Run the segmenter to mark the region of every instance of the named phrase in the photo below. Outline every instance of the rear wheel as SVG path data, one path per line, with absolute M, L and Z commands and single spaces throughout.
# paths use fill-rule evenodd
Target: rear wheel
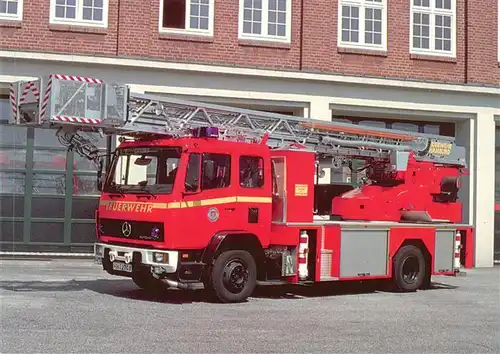
M 207 282 L 209 290 L 216 296 L 218 300 L 225 303 L 232 302 L 241 302 L 246 300 L 253 292 L 256 286 L 257 270 L 253 256 L 249 252 L 242 250 L 230 250 L 222 253 L 218 256 L 210 272 L 210 276 Z
M 407 245 L 402 247 L 401 247 L 393 258 L 393 281 L 398 290 L 406 292 L 415 291 L 422 286 L 426 277 L 426 268 L 425 259 L 420 249 L 413 245 Z

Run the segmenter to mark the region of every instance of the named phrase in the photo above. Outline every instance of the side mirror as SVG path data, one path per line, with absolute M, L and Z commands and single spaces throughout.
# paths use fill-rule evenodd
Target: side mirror
M 134 162 L 135 165 L 142 166 L 148 166 L 152 160 L 151 158 L 143 157 L 138 157 Z
M 99 164 L 97 172 L 97 188 L 99 192 L 102 192 L 103 186 L 102 176 L 103 164 L 103 160 L 102 158 L 99 160 Z

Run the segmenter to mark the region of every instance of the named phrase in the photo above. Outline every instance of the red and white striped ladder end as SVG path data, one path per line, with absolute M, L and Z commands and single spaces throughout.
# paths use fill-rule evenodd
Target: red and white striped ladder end
M 17 114 L 17 108 L 15 92 L 13 85 L 11 85 L 10 90 L 10 100 L 13 114 L 16 116 Z
M 46 87 L 44 96 L 40 113 L 40 120 L 43 120 L 49 100 L 52 87 L 53 75 L 49 75 L 47 85 Z
M 100 119 L 86 118 L 77 117 L 69 116 L 56 116 L 52 118 L 57 121 L 66 122 L 76 123 L 93 124 L 100 124 L 102 121 Z
M 19 101 L 20 103 L 24 102 L 26 95 L 30 92 L 28 91 L 32 91 L 36 98 L 38 99 L 40 94 L 39 93 L 39 92 L 35 85 L 35 81 L 28 81 L 24 87 L 22 94 Z
M 101 79 L 87 77 L 75 76 L 65 75 L 59 74 L 55 74 L 52 76 L 56 79 L 72 81 L 85 82 L 89 83 L 102 84 L 105 82 Z

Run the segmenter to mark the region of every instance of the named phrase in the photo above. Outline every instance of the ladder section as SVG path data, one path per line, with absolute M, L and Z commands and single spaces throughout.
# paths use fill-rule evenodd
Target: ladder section
M 338 122 L 331 122 L 272 113 L 178 99 L 147 94 L 139 94 L 131 93 L 129 101 L 129 119 L 123 130 L 147 132 L 156 132 L 178 136 L 188 134 L 189 129 L 201 127 L 217 127 L 223 139 L 259 141 L 268 134 L 267 145 L 277 148 L 291 144 L 302 144 L 326 157 L 346 157 L 350 158 L 363 157 L 373 157 L 389 159 L 391 154 L 398 151 L 414 152 L 417 159 L 462 166 L 466 166 L 465 149 L 455 144 L 454 138 L 450 137 L 363 126 Z
M 158 96 L 139 94 L 130 94 L 129 121 L 125 127 L 133 130 L 144 130 L 144 126 L 155 126 L 159 129 L 166 129 L 170 132 L 182 132 L 185 128 L 210 127 L 217 127 L 225 139 L 249 139 L 260 140 L 266 133 L 269 137 L 268 143 L 274 147 L 283 146 L 284 143 L 297 143 L 321 150 L 322 146 L 325 153 L 336 146 L 373 148 L 380 150 L 407 149 L 411 146 L 420 144 L 423 150 L 426 144 L 426 140 L 404 133 L 387 130 L 374 130 L 350 124 L 327 122 L 292 116 L 196 102 Z
M 14 124 L 44 128 L 55 129 L 62 144 L 73 149 L 91 159 L 96 159 L 94 146 L 85 132 L 134 136 L 143 136 L 149 134 L 177 137 L 192 136 L 194 127 L 216 127 L 222 139 L 258 142 L 267 136 L 267 144 L 274 148 L 293 144 L 302 144 L 326 157 L 377 157 L 387 159 L 391 153 L 399 151 L 414 152 L 417 159 L 465 166 L 465 149 L 456 145 L 453 138 L 355 125 L 338 122 L 329 122 L 305 118 L 203 103 L 146 94 L 130 93 L 127 84 L 107 83 L 100 79 L 55 74 L 32 81 L 13 83 L 11 87 L 11 99 Z
M 10 100 L 12 111 L 11 123 L 19 126 L 34 127 L 57 130 L 56 135 L 61 144 L 93 162 L 99 167 L 100 159 L 95 139 L 89 132 L 97 132 L 101 134 L 116 134 L 118 129 L 126 123 L 128 110 L 127 106 L 128 96 L 128 86 L 118 84 L 105 84 L 101 79 L 54 74 L 31 81 L 18 81 L 11 84 L 10 91 Z
M 101 79 L 54 74 L 31 81 L 19 81 L 11 84 L 10 96 L 14 123 L 18 125 L 35 126 L 42 128 L 51 128 L 63 126 L 75 126 L 82 130 L 92 131 L 96 127 L 107 129 L 123 126 L 127 119 L 128 86 L 118 84 L 107 84 Z

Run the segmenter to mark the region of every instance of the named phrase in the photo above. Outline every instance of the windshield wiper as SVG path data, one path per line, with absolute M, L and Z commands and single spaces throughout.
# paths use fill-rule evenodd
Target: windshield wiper
M 156 195 L 152 193 L 147 185 L 147 181 L 142 181 L 138 183 L 141 187 L 141 191 L 145 191 L 146 192 L 154 198 L 156 199 Z M 137 197 L 139 197 L 138 195 Z
M 122 197 L 126 196 L 125 195 L 123 191 L 119 185 L 115 185 L 114 188 L 117 193 L 114 193 L 114 192 L 109 193 L 109 195 L 110 197 L 115 196 L 117 196 L 117 194 L 118 193 L 118 194 Z

